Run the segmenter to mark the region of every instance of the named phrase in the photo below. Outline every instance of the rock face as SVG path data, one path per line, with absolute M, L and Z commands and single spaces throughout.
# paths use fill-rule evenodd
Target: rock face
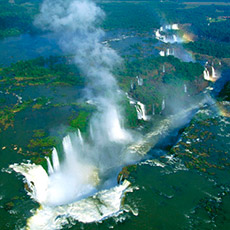
M 125 180 L 129 178 L 130 173 L 136 170 L 137 166 L 138 165 L 131 165 L 123 167 L 117 178 L 117 180 L 118 184 L 119 184 Z

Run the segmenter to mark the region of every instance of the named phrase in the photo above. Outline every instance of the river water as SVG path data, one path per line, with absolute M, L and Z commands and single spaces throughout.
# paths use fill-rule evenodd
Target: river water
M 151 149 L 141 162 L 137 163 L 135 168 L 127 178 L 131 183 L 130 189 L 126 194 L 119 211 L 114 215 L 101 221 L 85 224 L 81 221 L 77 221 L 70 215 L 64 218 L 62 211 L 56 210 L 57 215 L 55 221 L 64 221 L 59 226 L 64 225 L 63 229 L 107 229 L 111 228 L 118 229 L 163 229 L 167 230 L 178 229 L 230 229 L 230 196 L 229 168 L 230 164 L 229 151 L 230 139 L 229 135 L 230 131 L 229 103 L 221 101 L 217 103 L 213 99 L 213 103 L 197 107 L 193 111 L 194 115 L 180 136 L 174 139 L 174 144 L 170 151 L 164 147 L 168 145 L 164 143 Z M 71 106 L 67 106 L 61 109 L 49 108 L 33 113 L 27 110 L 15 116 L 15 126 L 0 133 L 1 143 L 0 166 L 2 170 L 0 174 L 0 223 L 1 229 L 23 229 L 29 217 L 33 216 L 39 205 L 28 196 L 22 182 L 23 176 L 13 173 L 7 173 L 9 165 L 18 162 L 25 162 L 31 158 L 18 153 L 18 147 L 24 148 L 29 141 L 33 129 L 44 129 L 51 134 L 61 124 L 65 125 L 62 121 L 67 119 L 66 115 L 71 110 Z M 16 38 L 11 38 L 0 42 L 1 57 L 0 61 L 1 65 L 9 65 L 11 62 L 33 58 L 42 55 L 48 56 L 61 54 L 55 39 L 52 35 L 33 37 L 29 35 L 23 35 Z M 41 89 L 37 88 L 24 93 L 24 97 L 36 97 L 36 91 L 48 95 L 58 101 L 66 101 L 65 97 L 49 89 Z M 140 41 L 139 37 L 129 38 L 123 38 L 129 45 L 120 48 L 125 49 L 130 45 Z M 66 88 L 65 92 L 74 102 L 76 89 Z M 107 198 L 100 198 L 106 203 L 95 205 L 100 211 L 104 207 L 110 207 Z M 230 76 L 229 72 L 225 72 L 222 78 L 228 80 Z M 215 86 L 216 92 L 222 87 L 221 82 Z M 163 126 L 168 127 L 168 119 L 162 121 Z M 119 46 L 117 41 L 113 40 L 114 46 Z M 77 220 L 85 220 L 81 215 Z M 156 135 L 157 139 L 162 133 Z M 62 126 L 59 131 L 63 130 Z

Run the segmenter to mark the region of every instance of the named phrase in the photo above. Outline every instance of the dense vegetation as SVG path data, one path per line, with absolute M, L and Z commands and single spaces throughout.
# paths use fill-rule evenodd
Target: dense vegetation
M 199 6 L 189 6 L 180 1 L 138 1 L 133 1 L 99 2 L 106 14 L 105 21 L 101 23 L 103 28 L 108 31 L 119 30 L 127 33 L 131 31 L 142 35 L 148 33 L 148 38 L 130 46 L 130 56 L 124 56 L 124 62 L 122 67 L 114 71 L 120 87 L 133 98 L 145 104 L 148 113 L 151 114 L 154 106 L 156 114 L 160 114 L 163 99 L 178 98 L 187 98 L 184 89 L 185 84 L 188 89 L 187 95 L 192 95 L 200 91 L 208 84 L 202 78 L 203 68 L 200 64 L 183 62 L 173 56 L 163 57 L 151 56 L 157 42 L 152 35 L 154 30 L 164 24 L 177 23 L 187 32 L 195 34 L 195 42 L 186 43 L 184 47 L 198 54 L 203 54 L 219 58 L 230 58 L 230 47 L 229 43 L 230 31 L 230 20 L 221 16 L 230 16 L 230 6 L 211 5 Z M 84 78 L 75 65 L 71 64 L 71 57 L 56 57 L 44 58 L 40 57 L 29 61 L 20 61 L 0 70 L 0 90 L 5 93 L 0 95 L 1 108 L 0 119 L 0 126 L 1 130 L 13 127 L 17 114 L 27 110 L 36 111 L 44 109 L 54 109 L 56 114 L 64 107 L 68 107 L 63 120 L 69 132 L 77 129 L 87 133 L 89 120 L 95 108 L 85 103 L 80 104 L 75 102 L 51 103 L 49 99 L 40 95 L 34 100 L 12 101 L 5 95 L 21 92 L 27 87 L 37 86 L 54 88 L 58 86 L 64 87 L 85 86 Z M 0 0 L 1 11 L 0 16 L 0 38 L 17 35 L 23 33 L 34 33 L 39 32 L 32 24 L 34 17 L 38 11 L 40 0 L 35 0 L 28 3 L 23 0 L 16 0 L 11 2 Z M 48 152 L 57 142 L 47 134 L 37 131 L 27 146 L 32 152 Z M 134 106 L 130 106 L 129 101 L 125 98 L 121 103 L 124 111 L 125 123 L 129 128 L 136 128 L 140 123 L 137 119 L 137 114 Z M 137 84 L 137 76 L 143 80 L 143 86 Z M 227 84 L 226 91 L 230 89 Z M 165 72 L 162 71 L 165 66 Z
M 1 79 L 0 83 L 6 86 L 13 85 L 17 86 L 38 85 L 46 84 L 57 85 L 84 85 L 84 80 L 75 65 L 69 63 L 70 59 L 63 57 L 51 57 L 47 59 L 40 57 L 32 60 L 24 61 L 20 61 L 16 63 L 13 63 L 8 67 L 1 69 L 0 74 Z
M 146 58 L 140 57 L 134 60 L 127 60 L 124 64 L 123 68 L 116 71 L 120 87 L 130 94 L 133 98 L 147 105 L 148 112 L 152 111 L 152 104 L 155 104 L 156 113 L 159 113 L 161 110 L 161 105 L 163 98 L 169 98 L 173 95 L 178 94 L 178 97 L 184 97 L 184 84 L 187 84 L 189 89 L 189 93 L 192 94 L 196 93 L 201 90 L 204 86 L 206 82 L 202 79 L 203 67 L 198 63 L 191 63 L 183 62 L 176 58 L 172 56 L 164 57 L 157 57 L 151 56 Z M 138 87 L 137 80 L 137 76 L 143 79 L 143 85 Z M 164 73 L 162 70 L 164 65 L 166 70 Z M 131 89 L 131 83 L 134 86 Z
M 187 32 L 195 34 L 195 41 L 185 45 L 185 47 L 196 53 L 199 53 L 220 58 L 229 58 L 230 53 L 229 52 L 230 32 L 230 19 L 227 17 L 230 16 L 230 5 L 219 5 L 209 4 L 205 5 L 183 4 L 184 1 L 180 1 L 180 4 L 173 2 L 162 3 L 162 6 L 159 10 L 159 14 L 163 16 L 165 23 L 177 23 L 182 24 L 182 26 Z M 195 2 L 201 2 L 200 0 Z
M 145 32 L 151 29 L 159 27 L 159 21 L 155 15 L 155 8 L 152 1 L 148 3 L 142 3 L 142 1 L 137 1 L 137 4 L 134 4 L 121 1 L 117 3 L 99 3 L 102 8 L 106 14 L 106 19 L 103 23 L 102 27 L 106 30 L 121 29 L 132 29 L 141 32 Z M 0 38 L 19 35 L 23 33 L 37 33 L 41 31 L 33 25 L 33 21 L 35 16 L 39 11 L 39 5 L 41 2 L 41 0 L 35 0 L 28 2 L 24 0 L 14 0 L 10 1 L 4 0 L 0 0 L 0 5 L 1 9 L 0 16 Z
M 191 42 L 183 45 L 188 49 L 195 53 L 198 53 L 207 55 L 219 58 L 230 58 L 230 44 L 222 43 L 217 43 L 212 41 L 206 40 L 197 40 L 199 41 Z
M 39 1 L 34 0 L 29 2 L 28 2 L 21 0 L 15 0 L 9 1 L 5 0 L 1 0 L 0 3 L 0 38 L 4 38 L 5 37 L 18 35 L 22 33 L 33 33 L 38 29 L 35 29 L 32 23 L 34 17 L 38 12 L 39 5 Z
M 152 2 L 148 3 L 141 3 L 141 0 L 140 3 L 135 4 L 131 3 L 124 2 L 116 3 L 107 3 L 101 4 L 102 9 L 105 11 L 106 15 L 106 19 L 103 23 L 103 28 L 107 30 L 120 29 L 125 29 L 134 30 L 140 32 L 145 32 L 155 28 L 159 27 L 160 24 L 155 12 L 155 6 Z
M 229 101 L 230 101 L 230 82 L 228 82 L 224 87 L 220 93 L 219 96 L 223 99 Z

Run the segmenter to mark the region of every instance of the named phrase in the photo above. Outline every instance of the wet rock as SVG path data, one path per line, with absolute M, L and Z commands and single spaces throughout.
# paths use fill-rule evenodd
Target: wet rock
M 123 167 L 117 178 L 117 183 L 119 184 L 126 179 L 128 179 L 131 172 L 135 171 L 137 167 L 136 165 L 131 165 Z

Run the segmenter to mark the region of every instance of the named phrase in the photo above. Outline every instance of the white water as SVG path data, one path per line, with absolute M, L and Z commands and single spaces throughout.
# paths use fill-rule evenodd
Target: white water
M 169 130 L 171 130 L 182 126 L 188 122 L 188 117 L 189 115 L 193 110 L 203 106 L 204 104 L 208 103 L 208 98 L 204 98 L 204 99 L 199 102 L 201 103 L 191 105 L 189 108 L 181 110 L 180 112 L 174 115 L 172 115 L 160 121 L 157 125 L 158 126 L 153 128 L 155 129 L 151 131 L 142 138 L 135 143 L 129 146 L 126 150 L 127 151 L 133 154 L 145 155 L 154 145 L 158 143 L 159 140 L 163 137 L 168 134 Z
M 212 67 L 212 77 L 213 79 L 217 79 L 217 77 L 214 67 L 212 65 L 211 69 Z
M 179 30 L 179 28 L 178 24 L 173 24 L 172 26 L 172 30 Z
M 169 56 L 170 54 L 170 49 L 168 48 L 167 47 L 166 56 Z
M 204 79 L 208 81 L 210 81 L 211 80 L 209 72 L 207 68 L 205 66 L 205 70 L 203 71 Z
M 138 86 L 142 86 L 143 84 L 143 79 L 141 77 L 137 76 L 136 77 Z
M 217 80 L 219 77 L 216 73 L 215 69 L 212 65 L 211 68 L 211 74 L 207 67 L 205 67 L 205 70 L 203 72 L 204 79 L 208 81 L 213 81 L 213 82 Z M 208 63 L 207 62 L 205 66 L 207 66 Z
M 135 160 L 134 155 L 126 155 L 122 150 L 126 146 L 134 141 L 132 136 L 123 126 L 123 121 L 119 106 L 121 95 L 115 79 L 112 74 L 113 67 L 120 63 L 120 58 L 115 51 L 100 43 L 104 34 L 102 30 L 96 27 L 98 20 L 104 17 L 104 13 L 93 1 L 85 0 L 45 0 L 41 6 L 41 12 L 37 17 L 35 24 L 43 28 L 53 31 L 60 39 L 60 45 L 65 53 L 75 53 L 74 62 L 87 79 L 88 85 L 87 90 L 88 94 L 86 95 L 88 102 L 92 102 L 97 108 L 90 121 L 89 128 L 90 138 L 83 137 L 79 129 L 76 134 L 67 135 L 62 142 L 62 147 L 59 152 L 54 147 L 51 159 L 47 158 L 48 174 L 42 166 L 31 164 L 16 164 L 11 166 L 17 173 L 21 173 L 26 179 L 26 181 L 31 190 L 30 196 L 42 206 L 37 213 L 36 218 L 32 218 L 32 224 L 28 224 L 33 229 L 47 229 L 45 228 L 39 228 L 40 224 L 48 223 L 49 229 L 57 229 L 55 223 L 58 212 L 84 222 L 98 221 L 119 211 L 122 194 L 127 185 L 115 187 L 105 192 L 98 190 L 111 188 L 116 185 L 117 181 L 115 172 L 121 167 Z M 102 201 L 109 202 L 104 206 L 102 205 L 101 210 L 98 210 L 97 199 L 91 204 L 90 199 L 85 202 L 85 198 L 93 195 L 102 197 Z M 82 205 L 85 204 L 89 206 L 79 209 L 79 205 L 75 211 L 75 203 Z M 143 79 L 138 78 L 138 85 L 143 85 Z M 86 213 L 76 213 L 79 211 Z
M 161 108 L 162 106 L 161 110 L 162 112 L 165 108 L 165 99 L 163 99 L 162 101 L 162 105 Z
M 170 56 L 170 55 L 174 56 L 175 54 L 175 49 L 173 48 L 167 48 L 166 51 L 163 50 L 159 52 L 160 56 Z
M 74 203 L 62 206 L 54 207 L 56 208 L 43 207 L 36 212 L 35 215 L 28 219 L 27 225 L 28 229 L 35 230 L 49 230 L 60 229 L 63 225 L 68 223 L 67 217 L 85 223 L 97 222 L 102 220 L 111 216 L 118 215 L 123 212 L 122 207 L 122 200 L 125 193 L 133 190 L 127 188 L 131 185 L 128 181 L 124 181 L 122 185 L 117 186 L 109 190 L 103 190 L 91 197 Z
M 150 119 L 148 115 L 147 117 L 145 106 L 145 105 L 140 102 L 136 102 L 138 103 L 135 105 L 137 113 L 138 119 L 141 120 L 148 121 Z
M 188 85 L 184 84 L 184 93 L 187 93 L 187 86 Z
M 173 41 L 175 42 L 179 41 L 178 40 L 176 35 L 173 35 Z
M 76 220 L 84 222 L 90 222 L 102 220 L 107 217 L 117 214 L 120 210 L 122 197 L 129 184 L 127 181 L 122 185 L 109 189 L 98 191 L 101 187 L 106 189 L 106 183 L 110 183 L 103 178 L 109 175 L 109 171 L 115 168 L 119 168 L 135 159 L 134 154 L 130 156 L 131 151 L 123 151 L 127 146 L 134 142 L 129 132 L 123 128 L 123 124 L 122 119 L 118 105 L 119 99 L 118 87 L 112 74 L 113 64 L 119 62 L 119 58 L 115 52 L 107 47 L 105 47 L 99 42 L 103 33 L 100 29 L 95 28 L 94 26 L 98 19 L 103 16 L 103 13 L 93 2 L 85 0 L 75 1 L 62 1 L 46 0 L 41 8 L 42 12 L 39 19 L 40 24 L 62 36 L 60 40 L 63 49 L 68 52 L 75 52 L 75 56 L 74 60 L 89 81 L 89 86 L 88 90 L 93 94 L 93 99 L 98 110 L 91 119 L 90 126 L 90 133 L 91 141 L 89 142 L 83 139 L 80 130 L 71 138 L 69 135 L 64 138 L 62 143 L 63 153 L 63 160 L 60 161 L 57 150 L 54 149 L 52 155 L 52 161 L 47 158 L 48 174 L 42 166 L 28 163 L 17 164 L 10 166 L 17 172 L 22 174 L 26 179 L 27 183 L 31 190 L 30 196 L 41 205 L 33 217 L 29 219 L 27 225 L 29 229 L 60 229 L 62 225 L 66 223 L 66 218 L 71 217 Z M 142 103 L 138 102 L 138 110 L 141 115 L 143 120 L 148 120 L 146 113 L 145 107 Z M 151 137 L 158 135 L 162 130 L 151 135 Z M 164 99 L 162 105 L 162 111 L 165 106 Z M 165 132 L 168 126 L 164 126 Z M 149 144 L 146 149 L 150 148 Z M 92 93 L 96 91 L 95 95 Z
M 134 89 L 134 85 L 132 81 L 130 84 L 130 89 L 133 90 Z
M 153 103 L 152 108 L 152 115 L 155 115 L 155 107 Z
M 9 166 L 17 172 L 22 174 L 26 179 L 29 186 L 32 191 L 27 193 L 34 199 L 39 201 L 39 203 L 43 205 L 36 211 L 32 217 L 27 220 L 27 225 L 26 229 L 35 230 L 52 230 L 61 229 L 63 225 L 68 224 L 67 218 L 71 218 L 78 221 L 85 223 L 96 222 L 104 219 L 109 217 L 113 215 L 117 215 L 122 212 L 122 206 L 121 202 L 123 197 L 126 192 L 133 191 L 128 189 L 130 185 L 129 181 L 124 181 L 122 185 L 116 186 L 108 190 L 103 190 L 88 198 L 75 202 L 69 204 L 65 204 L 61 206 L 53 206 L 47 205 L 47 200 L 44 200 L 44 197 L 53 200 L 57 193 L 59 193 L 61 188 L 59 188 L 68 185 L 65 183 L 61 186 L 52 192 L 51 196 L 48 197 L 50 181 L 48 176 L 45 170 L 40 165 L 30 164 L 23 164 L 16 164 Z M 65 181 L 70 179 L 65 177 Z
M 60 165 L 57 151 L 54 147 L 52 154 L 53 169 L 53 171 L 59 171 L 60 167 Z
M 56 206 L 66 204 L 78 200 L 84 196 L 96 191 L 96 187 L 99 183 L 98 170 L 95 165 L 89 163 L 84 160 L 81 155 L 81 154 L 85 153 L 79 148 L 78 152 L 73 145 L 70 136 L 66 136 L 63 140 L 64 158 L 62 163 L 60 164 L 56 149 L 53 150 L 52 157 L 52 162 L 47 158 L 48 170 L 48 175 L 42 166 L 38 165 L 24 164 L 11 166 L 15 171 L 20 173 L 25 176 L 27 183 L 32 191 L 32 198 L 41 204 L 47 206 Z M 81 142 L 79 137 L 75 136 L 74 141 L 79 144 Z
M 176 32 L 173 33 L 175 34 L 169 35 L 166 33 L 169 31 L 178 31 L 179 29 L 179 28 L 178 24 L 173 24 L 171 25 L 166 25 L 161 27 L 155 31 L 155 35 L 156 39 L 157 39 L 165 43 L 179 43 L 183 42 L 183 39 L 182 39 L 178 36 Z
M 110 189 L 103 190 L 96 193 L 88 198 L 60 206 L 53 206 L 47 205 L 47 200 L 44 200 L 44 197 L 47 197 L 47 189 L 49 189 L 50 177 L 40 165 L 30 164 L 29 163 L 20 165 L 16 164 L 12 165 L 9 167 L 15 169 L 15 171 L 24 175 L 31 190 L 29 194 L 33 199 L 38 200 L 42 205 L 27 222 L 27 229 L 36 230 L 40 229 L 49 230 L 61 229 L 63 225 L 68 224 L 67 217 L 85 223 L 100 221 L 111 216 L 118 215 L 123 211 L 122 206 L 122 199 L 125 193 L 126 192 L 133 191 L 128 189 L 131 184 L 126 180 L 122 185 L 116 186 Z M 122 157 L 131 155 L 135 156 L 137 154 L 141 156 L 146 154 L 159 140 L 161 138 L 168 134 L 169 130 L 179 127 L 187 122 L 188 114 L 196 108 L 206 103 L 208 99 L 204 99 L 203 101 L 188 108 L 175 115 L 170 116 L 158 123 L 157 127 L 152 131 L 132 144 L 127 146 L 123 151 Z M 86 170 L 88 167 L 92 173 L 85 173 L 87 178 L 83 184 L 84 187 L 87 180 L 90 185 L 98 186 L 94 182 L 98 180 L 98 176 L 97 170 L 89 165 L 85 168 L 86 164 L 84 164 L 84 168 L 76 169 L 77 170 Z M 69 150 L 65 159 L 69 159 L 72 162 L 75 155 L 71 157 L 71 155 L 73 148 L 70 136 L 63 139 L 63 147 Z M 60 172 L 64 170 L 62 162 L 60 169 Z M 75 178 L 78 174 L 74 174 Z M 90 179 L 88 175 L 92 175 Z M 79 156 L 78 153 L 76 159 Z
M 81 133 L 80 129 L 78 129 L 78 135 L 81 145 L 84 145 L 84 141 L 82 136 Z
M 146 108 L 144 104 L 138 101 L 137 101 L 129 96 L 127 92 L 126 95 L 131 105 L 135 106 L 137 114 L 137 118 L 140 120 L 142 120 L 147 121 L 151 119 L 151 116 L 147 115 Z M 154 113 L 153 116 L 155 113 L 154 105 L 153 103 L 153 108 L 152 113 Z
M 164 52 L 163 50 L 159 52 L 159 55 L 162 56 L 167 56 L 165 54 L 165 50 Z

